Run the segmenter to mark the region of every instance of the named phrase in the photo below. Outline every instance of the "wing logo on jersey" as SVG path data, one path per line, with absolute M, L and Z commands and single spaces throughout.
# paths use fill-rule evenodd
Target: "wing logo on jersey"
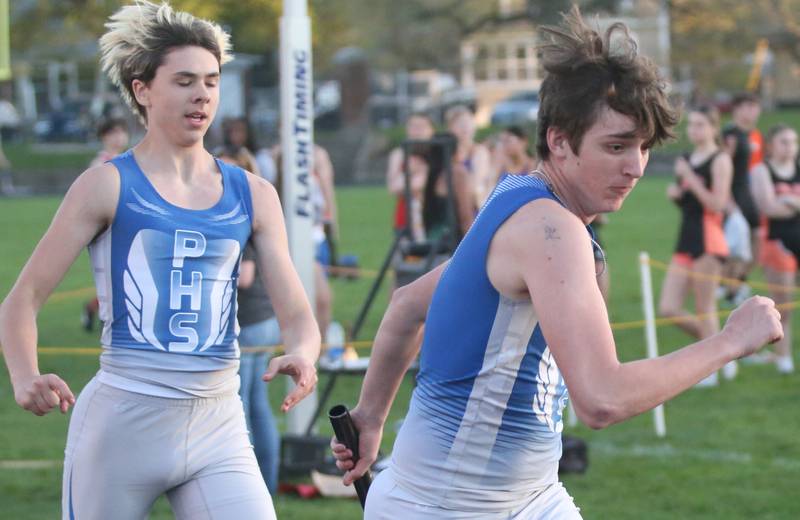
M 218 270 L 213 277 L 214 281 L 210 291 L 209 299 L 211 314 L 211 329 L 207 340 L 199 350 L 203 351 L 216 344 L 220 344 L 228 330 L 228 326 L 232 318 L 231 313 L 233 306 L 233 298 L 234 292 L 232 275 L 240 257 L 240 247 L 238 241 L 232 240 L 218 240 L 214 245 L 220 249 L 219 258 L 224 259 L 217 264 Z
M 134 339 L 141 343 L 148 343 L 161 350 L 166 350 L 156 336 L 154 328 L 158 298 L 158 290 L 148 262 L 144 244 L 147 230 L 143 230 L 138 233 L 132 242 L 128 257 L 128 266 L 123 275 L 123 282 L 125 297 L 125 304 L 128 311 L 128 322 L 129 330 Z
M 543 350 L 539 365 L 537 391 L 532 402 L 535 415 L 539 421 L 545 424 L 551 432 L 559 433 L 563 430 L 562 413 L 566 397 L 564 381 L 548 346 Z
M 125 205 L 133 211 L 142 214 L 156 217 L 165 218 L 169 216 L 169 212 L 165 209 L 144 199 L 138 193 L 135 189 L 131 188 L 131 193 L 137 202 L 129 202 Z
M 234 209 L 226 213 L 212 217 L 209 219 L 213 224 L 220 225 L 234 225 L 246 221 L 249 217 L 242 209 L 242 204 L 240 201 Z
M 128 266 L 123 277 L 129 332 L 136 342 L 153 345 L 157 349 L 183 353 L 200 352 L 224 342 L 226 334 L 231 330 L 234 305 L 234 272 L 240 256 L 240 242 L 230 239 L 207 239 L 203 233 L 191 230 L 177 230 L 172 234 L 150 229 L 140 230 L 133 241 L 128 256 Z M 159 295 L 157 287 L 168 287 L 169 291 Z

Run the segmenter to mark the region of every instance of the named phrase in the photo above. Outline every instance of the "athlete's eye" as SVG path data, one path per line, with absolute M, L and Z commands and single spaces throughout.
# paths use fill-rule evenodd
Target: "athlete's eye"
M 183 80 L 185 81 L 180 81 L 179 80 L 178 85 L 183 87 L 187 87 L 191 85 L 191 81 L 189 81 Z
M 622 152 L 624 149 L 624 145 L 617 143 L 613 143 L 608 146 L 608 147 L 612 152 L 617 153 Z

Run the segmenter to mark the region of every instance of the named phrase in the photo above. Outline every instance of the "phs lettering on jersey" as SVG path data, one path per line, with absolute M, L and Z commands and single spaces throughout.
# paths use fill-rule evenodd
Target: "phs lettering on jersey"
M 152 229 L 140 230 L 132 242 L 128 257 L 128 267 L 124 274 L 125 301 L 128 312 L 128 329 L 136 341 L 149 344 L 158 349 L 179 352 L 203 351 L 222 341 L 230 325 L 234 288 L 234 272 L 240 253 L 239 241 L 228 239 L 208 239 L 199 231 L 178 229 L 172 234 Z M 169 294 L 159 294 L 158 287 L 169 287 Z

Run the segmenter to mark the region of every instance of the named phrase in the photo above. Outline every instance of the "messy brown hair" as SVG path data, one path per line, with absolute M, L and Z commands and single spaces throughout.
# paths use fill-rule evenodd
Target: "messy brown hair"
M 537 150 L 541 159 L 548 159 L 550 151 L 547 142 L 547 132 L 550 127 L 558 128 L 565 132 L 573 152 L 577 154 L 586 131 L 595 123 L 601 110 L 606 107 L 630 117 L 645 140 L 644 146 L 648 148 L 674 136 L 673 129 L 678 120 L 678 113 L 668 100 L 665 81 L 661 77 L 655 64 L 648 58 L 639 54 L 636 43 L 623 23 L 614 23 L 602 35 L 584 21 L 577 7 L 573 7 L 563 18 L 563 25 L 541 27 L 540 31 L 544 41 L 539 47 L 540 59 L 546 74 L 540 89 Z

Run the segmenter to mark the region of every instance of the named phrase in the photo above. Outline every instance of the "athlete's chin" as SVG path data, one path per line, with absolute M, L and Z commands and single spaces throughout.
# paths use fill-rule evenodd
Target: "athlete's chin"
M 197 131 L 185 131 L 180 134 L 178 141 L 179 146 L 186 147 L 191 147 L 203 142 L 203 140 L 205 133 L 205 129 L 201 132 Z
M 625 200 L 630 192 L 630 190 L 622 190 L 614 193 L 614 195 L 606 201 L 607 209 L 603 210 L 603 212 L 615 212 L 621 209 Z

